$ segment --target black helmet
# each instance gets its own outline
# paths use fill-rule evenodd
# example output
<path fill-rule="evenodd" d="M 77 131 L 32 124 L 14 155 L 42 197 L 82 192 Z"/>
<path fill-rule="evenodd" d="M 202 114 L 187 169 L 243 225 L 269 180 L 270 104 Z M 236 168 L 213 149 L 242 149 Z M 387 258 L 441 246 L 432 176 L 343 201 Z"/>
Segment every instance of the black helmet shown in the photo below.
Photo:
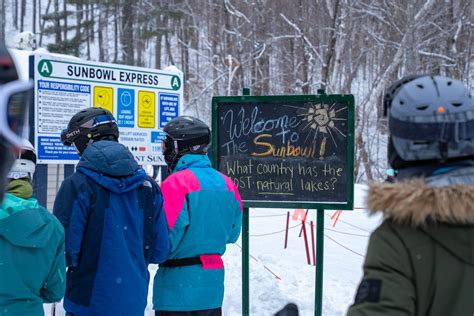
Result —
<path fill-rule="evenodd" d="M 210 130 L 207 124 L 196 118 L 189 116 L 179 116 L 166 124 L 163 130 L 166 134 L 166 138 L 162 144 L 162 151 L 170 172 L 173 170 L 178 160 L 186 153 L 199 154 L 206 154 L 210 143 Z"/>
<path fill-rule="evenodd" d="M 472 97 L 467 89 L 460 81 L 441 76 L 431 76 L 426 75 L 406 77 L 396 82 L 388 89 L 383 101 L 388 113 L 390 137 L 388 148 L 388 158 L 391 165 L 394 169 L 398 169 L 410 166 L 415 162 L 421 161 L 425 162 L 429 161 L 438 162 L 465 157 L 474 156 L 474 105 Z"/>
<path fill-rule="evenodd" d="M 68 146 L 75 145 L 80 155 L 81 155 L 89 144 L 95 141 L 102 140 L 110 140 L 117 141 L 119 137 L 119 131 L 114 117 L 108 110 L 98 107 L 93 107 L 82 110 L 74 115 L 71 119 L 66 130 L 61 133 L 61 140 L 64 145 Z"/>

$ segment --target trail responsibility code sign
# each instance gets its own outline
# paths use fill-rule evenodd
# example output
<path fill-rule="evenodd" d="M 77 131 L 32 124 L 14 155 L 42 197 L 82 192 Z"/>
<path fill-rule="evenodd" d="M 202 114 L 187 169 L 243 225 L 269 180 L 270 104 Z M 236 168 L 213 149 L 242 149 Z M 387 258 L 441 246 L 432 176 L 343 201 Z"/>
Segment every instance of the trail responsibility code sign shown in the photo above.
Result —
<path fill-rule="evenodd" d="M 76 163 L 79 158 L 73 147 L 64 147 L 60 141 L 61 131 L 66 128 L 70 118 L 80 110 L 90 107 L 101 107 L 110 111 L 115 117 L 120 130 L 120 142 L 131 150 L 139 164 L 165 165 L 161 152 L 161 137 L 155 136 L 162 133 L 162 128 L 168 121 L 182 114 L 183 89 L 182 84 L 182 73 L 178 71 L 166 71 L 106 63 L 91 62 L 78 59 L 60 57 L 49 55 L 38 54 L 34 56 L 33 74 L 35 85 L 34 101 L 35 105 L 35 142 L 38 152 L 39 163 L 66 164 Z"/>

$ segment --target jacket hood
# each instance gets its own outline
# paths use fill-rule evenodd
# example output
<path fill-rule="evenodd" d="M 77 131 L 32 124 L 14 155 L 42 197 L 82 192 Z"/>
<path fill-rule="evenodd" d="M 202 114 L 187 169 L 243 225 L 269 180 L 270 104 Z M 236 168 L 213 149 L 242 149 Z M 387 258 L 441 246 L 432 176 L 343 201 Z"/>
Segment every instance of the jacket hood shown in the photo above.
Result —
<path fill-rule="evenodd" d="M 435 187 L 429 186 L 426 182 L 421 179 L 416 179 L 393 184 L 389 183 L 372 183 L 369 187 L 367 205 L 371 213 L 382 212 L 385 218 L 401 224 L 407 224 L 413 226 L 425 226 L 430 221 L 452 224 L 474 224 L 474 185 L 457 185 L 442 187 Z"/>
<path fill-rule="evenodd" d="M 368 199 L 367 203 L 369 210 L 373 213 L 381 211 L 386 219 L 390 219 L 397 223 L 406 224 L 413 226 L 425 226 L 429 221 L 457 225 L 474 224 L 474 166 L 462 164 L 457 166 L 451 165 L 447 166 L 441 165 L 436 169 L 431 169 L 422 173 L 417 173 L 409 170 L 403 173 L 415 175 L 402 177 L 402 181 L 395 183 L 373 183 L 369 185 Z"/>
<path fill-rule="evenodd" d="M 93 170 L 88 169 L 84 168 L 78 168 L 78 172 L 82 173 L 100 185 L 108 190 L 118 194 L 130 191 L 140 186 L 144 182 L 147 177 L 146 172 L 141 168 L 136 170 L 133 174 L 129 176 L 117 177 L 111 177 Z"/>
<path fill-rule="evenodd" d="M 147 176 L 144 170 L 139 167 L 133 156 L 127 148 L 121 144 L 113 141 L 104 141 L 106 140 L 93 143 L 86 148 L 76 169 L 102 186 L 113 192 L 118 194 L 132 190 L 141 185 Z"/>
<path fill-rule="evenodd" d="M 16 196 L 24 199 L 28 199 L 32 197 L 33 195 L 33 188 L 30 182 L 29 182 L 25 180 L 17 179 L 19 180 L 14 180 L 10 181 L 8 185 L 6 190 L 7 192 Z"/>
<path fill-rule="evenodd" d="M 398 183 L 372 183 L 369 188 L 367 205 L 371 213 L 382 212 L 385 219 L 401 224 L 419 228 L 450 253 L 469 264 L 474 265 L 474 224 L 474 171 L 472 167 L 444 170 L 436 172 L 427 177 L 414 179 L 410 178 Z"/>
<path fill-rule="evenodd" d="M 207 155 L 199 154 L 186 154 L 180 158 L 174 170 L 174 172 L 175 172 L 187 169 L 191 167 L 203 168 L 207 167 L 211 167 L 211 163 Z"/>
<path fill-rule="evenodd" d="M 38 208 L 34 209 L 28 209 L 16 212 L 10 216 L 0 220 L 0 236 L 6 239 L 12 244 L 16 246 L 31 248 L 43 248 L 48 245 L 55 230 L 55 226 L 51 217 L 46 216 L 46 210 L 42 208 Z"/>
<path fill-rule="evenodd" d="M 123 145 L 114 141 L 103 140 L 101 141 L 94 142 L 87 147 L 82 156 L 77 166 L 79 168 L 88 169 L 108 176 L 117 177 L 132 176 L 139 168 L 138 164 L 129 150 Z"/>
<path fill-rule="evenodd" d="M 8 217 L 20 211 L 27 209 L 34 209 L 40 207 L 36 198 L 30 198 L 26 199 L 15 195 L 11 193 L 6 193 L 3 202 L 0 206 L 0 219 Z"/>

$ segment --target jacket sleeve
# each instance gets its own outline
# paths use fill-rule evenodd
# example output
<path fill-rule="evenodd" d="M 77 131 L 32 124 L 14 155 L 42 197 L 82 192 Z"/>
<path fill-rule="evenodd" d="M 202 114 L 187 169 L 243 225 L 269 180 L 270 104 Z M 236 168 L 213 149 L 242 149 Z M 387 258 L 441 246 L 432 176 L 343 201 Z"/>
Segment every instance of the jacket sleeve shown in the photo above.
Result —
<path fill-rule="evenodd" d="M 154 227 L 154 247 L 151 258 L 150 262 L 159 264 L 163 262 L 167 259 L 170 249 L 170 244 L 169 233 L 165 214 L 163 208 L 163 198 L 161 193 L 158 188 L 157 193 L 155 200 L 156 210 L 155 222 Z"/>
<path fill-rule="evenodd" d="M 167 180 L 162 183 L 161 189 L 163 194 L 164 202 L 164 206 L 163 206 L 167 221 L 169 230 L 169 237 L 171 245 L 170 253 L 176 250 L 184 236 L 186 229 L 189 225 L 189 216 L 187 196 L 187 190 L 183 187 L 179 181 L 174 181 L 178 178 L 174 178 L 169 181 Z"/>
<path fill-rule="evenodd" d="M 232 229 L 229 238 L 228 243 L 235 243 L 238 239 L 240 235 L 242 223 L 243 210 L 241 198 L 239 193 L 238 190 L 234 184 L 234 189 L 233 187 L 234 193 L 234 216 Z"/>
<path fill-rule="evenodd" d="M 57 217 L 64 227 L 65 235 L 66 263 L 68 267 L 74 267 L 77 263 L 79 258 L 84 232 L 88 217 L 89 199 L 89 194 L 87 191 L 77 192 L 76 188 L 74 184 L 74 179 L 71 177 L 64 180 L 56 197 L 53 209 L 53 214 Z"/>
<path fill-rule="evenodd" d="M 348 316 L 394 315 L 392 316 L 414 315 L 416 306 L 415 301 L 416 297 L 415 286 L 413 282 L 413 272 L 408 251 L 401 238 L 390 223 L 384 222 L 371 236 L 364 265 L 364 275 L 357 291 L 354 304 L 348 309 Z"/>
<path fill-rule="evenodd" d="M 61 226 L 61 237 L 59 242 L 54 260 L 49 275 L 42 288 L 40 294 L 42 298 L 45 303 L 51 303 L 60 301 L 64 297 L 66 286 L 66 278 L 65 274 L 66 270 L 65 254 L 64 256 L 65 246 L 64 231 Z"/>

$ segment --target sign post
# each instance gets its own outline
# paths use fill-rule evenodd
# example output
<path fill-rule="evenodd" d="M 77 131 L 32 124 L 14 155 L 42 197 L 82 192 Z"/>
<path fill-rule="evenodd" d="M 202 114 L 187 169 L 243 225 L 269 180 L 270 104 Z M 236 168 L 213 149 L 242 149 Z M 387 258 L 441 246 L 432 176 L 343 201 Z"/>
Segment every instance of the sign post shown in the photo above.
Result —
<path fill-rule="evenodd" d="M 248 213 L 250 207 L 265 208 L 300 208 L 317 210 L 317 253 L 315 291 L 315 315 L 322 315 L 324 216 L 324 209 L 348 210 L 353 208 L 354 124 L 354 95 L 327 95 L 321 90 L 318 95 L 280 96 L 253 96 L 245 95 L 238 97 L 214 97 L 212 103 L 213 163 L 216 168 L 231 178 L 237 186 L 241 195 L 244 207 L 242 237 L 242 291 L 243 315 L 249 315 L 249 271 L 248 262 L 249 232 Z"/>

